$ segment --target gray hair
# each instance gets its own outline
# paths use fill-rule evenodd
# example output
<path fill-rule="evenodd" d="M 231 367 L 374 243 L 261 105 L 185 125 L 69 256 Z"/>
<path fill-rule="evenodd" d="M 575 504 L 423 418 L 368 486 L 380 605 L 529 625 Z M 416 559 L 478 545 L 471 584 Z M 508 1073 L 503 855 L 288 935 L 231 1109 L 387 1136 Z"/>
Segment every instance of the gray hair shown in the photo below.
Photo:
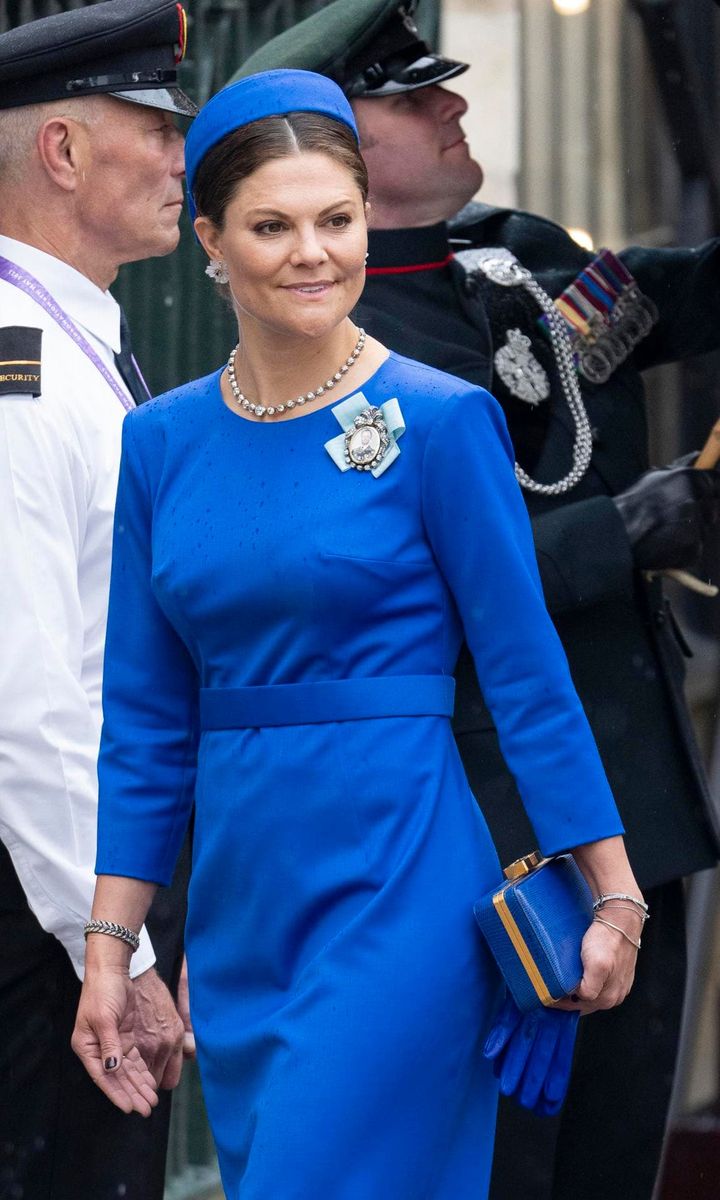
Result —
<path fill-rule="evenodd" d="M 101 115 L 101 107 L 94 103 L 95 97 L 78 97 L 68 101 L 63 100 L 23 106 L 0 111 L 0 185 L 8 183 L 15 184 L 21 181 L 33 153 L 38 132 L 46 120 L 63 115 L 92 125 Z"/>

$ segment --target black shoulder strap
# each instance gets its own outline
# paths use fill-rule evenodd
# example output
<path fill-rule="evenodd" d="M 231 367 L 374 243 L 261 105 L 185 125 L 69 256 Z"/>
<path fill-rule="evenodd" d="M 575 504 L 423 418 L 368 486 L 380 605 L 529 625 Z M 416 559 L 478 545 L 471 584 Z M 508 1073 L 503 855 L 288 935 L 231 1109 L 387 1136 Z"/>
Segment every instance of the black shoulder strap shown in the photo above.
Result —
<path fill-rule="evenodd" d="M 41 358 L 42 330 L 30 327 L 6 326 L 0 328 L 0 395 L 18 394 L 36 396 L 41 395 Z"/>

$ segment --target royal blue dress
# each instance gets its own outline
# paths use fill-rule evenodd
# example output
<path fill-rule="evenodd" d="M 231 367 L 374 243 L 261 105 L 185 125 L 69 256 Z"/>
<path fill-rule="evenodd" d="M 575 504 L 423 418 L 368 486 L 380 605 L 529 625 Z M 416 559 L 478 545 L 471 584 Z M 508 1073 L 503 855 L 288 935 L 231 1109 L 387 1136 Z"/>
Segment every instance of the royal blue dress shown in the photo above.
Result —
<path fill-rule="evenodd" d="M 488 1187 L 497 1087 L 480 1049 L 502 988 L 473 920 L 472 903 L 501 877 L 483 818 L 469 790 L 451 732 L 452 670 L 465 635 L 511 767 L 545 853 L 621 832 L 619 818 L 541 594 L 528 520 L 514 476 L 512 451 L 500 408 L 488 393 L 393 353 L 360 390 L 368 404 L 399 409 L 405 426 L 394 459 L 381 474 L 341 468 L 324 446 L 343 433 L 331 406 L 289 421 L 251 422 L 225 407 L 217 372 L 141 407 L 126 419 L 113 556 L 101 754 L 98 872 L 168 883 L 195 799 L 194 854 L 187 932 L 192 1011 L 205 1096 L 228 1200 L 482 1200 Z"/>

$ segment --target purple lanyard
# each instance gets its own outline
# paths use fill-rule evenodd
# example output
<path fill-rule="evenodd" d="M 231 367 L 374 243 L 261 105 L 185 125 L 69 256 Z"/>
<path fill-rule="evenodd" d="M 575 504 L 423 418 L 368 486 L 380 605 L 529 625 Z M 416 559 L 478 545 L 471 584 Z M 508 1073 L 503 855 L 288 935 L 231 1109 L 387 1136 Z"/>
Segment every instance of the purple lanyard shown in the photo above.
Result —
<path fill-rule="evenodd" d="M 0 278 L 24 292 L 37 302 L 56 322 L 93 364 L 120 401 L 127 412 L 135 408 L 134 401 L 128 396 L 94 349 L 69 317 L 60 307 L 39 281 L 21 269 L 16 264 L 0 255 Z M 150 393 L 133 357 L 134 365 L 150 397 Z"/>

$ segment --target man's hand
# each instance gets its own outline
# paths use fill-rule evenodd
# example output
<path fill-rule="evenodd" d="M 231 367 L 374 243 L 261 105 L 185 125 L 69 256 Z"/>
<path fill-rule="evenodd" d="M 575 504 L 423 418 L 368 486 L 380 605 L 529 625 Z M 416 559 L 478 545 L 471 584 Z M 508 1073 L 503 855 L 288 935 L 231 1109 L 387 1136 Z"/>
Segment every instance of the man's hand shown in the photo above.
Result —
<path fill-rule="evenodd" d="M 185 1031 L 183 1042 L 183 1058 L 187 1060 L 195 1059 L 196 1055 L 195 1039 L 190 1016 L 187 961 L 184 955 L 181 973 L 178 986 L 177 1005 L 178 1012 L 183 1022 Z"/>
<path fill-rule="evenodd" d="M 696 565 L 700 557 L 707 529 L 720 518 L 720 470 L 696 469 L 691 465 L 697 456 L 693 454 L 680 459 L 666 467 L 650 469 L 625 491 L 612 498 L 624 523 L 636 567 L 641 570 L 688 569 Z"/>
<path fill-rule="evenodd" d="M 158 1086 L 167 1089 L 173 1089 L 178 1083 L 182 1072 L 184 1026 L 169 991 L 153 967 L 133 980 L 135 996 L 134 1024 L 133 1028 L 135 1044 Z"/>

